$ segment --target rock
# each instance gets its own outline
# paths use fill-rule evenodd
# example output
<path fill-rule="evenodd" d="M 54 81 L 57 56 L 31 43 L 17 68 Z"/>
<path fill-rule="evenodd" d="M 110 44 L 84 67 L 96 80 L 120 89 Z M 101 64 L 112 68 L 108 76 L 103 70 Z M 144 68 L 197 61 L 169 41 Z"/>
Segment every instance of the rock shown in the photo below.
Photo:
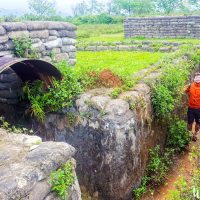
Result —
<path fill-rule="evenodd" d="M 13 53 L 10 51 L 0 51 L 0 57 L 3 57 L 7 55 L 11 55 Z"/>
<path fill-rule="evenodd" d="M 48 30 L 43 30 L 41 31 L 31 31 L 29 35 L 31 38 L 36 38 L 45 39 L 49 37 L 49 33 Z"/>
<path fill-rule="evenodd" d="M 0 128 L 0 140 L 1 144 L 0 149 L 0 158 L 1 162 L 0 169 L 0 194 L 1 200 L 21 199 L 24 200 L 42 200 L 55 195 L 51 191 L 51 186 L 48 182 L 51 172 L 56 170 L 63 164 L 71 160 L 75 168 L 75 162 L 72 157 L 75 153 L 75 149 L 71 146 L 65 143 L 46 142 L 41 144 L 37 145 L 38 147 L 33 149 L 27 148 L 27 145 L 30 146 L 39 140 L 41 143 L 41 138 L 36 136 L 32 136 L 16 134 L 9 134 L 4 130 Z M 75 182 L 69 190 L 69 200 L 72 196 L 71 200 L 81 200 L 79 184 L 76 178 Z M 55 200 L 57 197 L 52 199 Z"/>

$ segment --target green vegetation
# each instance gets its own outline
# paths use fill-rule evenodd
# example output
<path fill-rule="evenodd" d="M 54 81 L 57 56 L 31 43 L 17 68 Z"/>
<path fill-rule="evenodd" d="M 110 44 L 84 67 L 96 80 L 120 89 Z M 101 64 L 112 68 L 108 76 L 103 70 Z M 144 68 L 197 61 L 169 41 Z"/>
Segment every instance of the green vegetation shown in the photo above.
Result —
<path fill-rule="evenodd" d="M 172 164 L 171 157 L 173 154 L 173 153 L 170 149 L 166 149 L 165 153 L 164 154 L 162 153 L 159 145 L 158 144 L 155 148 L 150 150 L 149 161 L 149 163 L 146 170 L 146 174 L 142 179 L 140 187 L 137 188 L 133 190 L 133 194 L 136 199 L 141 199 L 142 195 L 147 192 L 148 188 L 148 186 L 154 186 L 154 187 L 163 183 L 164 182 L 167 175 L 167 173 L 171 164 Z"/>
<path fill-rule="evenodd" d="M 168 131 L 167 146 L 171 147 L 175 152 L 180 152 L 185 149 L 185 146 L 189 143 L 190 139 L 189 133 L 187 129 L 187 125 L 186 122 L 177 118 L 173 118 L 175 119 L 172 119 L 169 125 Z"/>
<path fill-rule="evenodd" d="M 59 64 L 59 67 L 63 74 L 63 79 L 61 80 L 53 80 L 52 85 L 54 87 L 45 88 L 44 83 L 41 81 L 36 81 L 32 84 L 30 83 L 26 83 L 23 88 L 23 93 L 22 98 L 25 100 L 29 100 L 31 105 L 31 114 L 37 118 L 38 120 L 43 121 L 45 117 L 45 113 L 57 111 L 63 108 L 68 108 L 73 106 L 74 105 L 74 101 L 76 97 L 82 90 L 77 78 L 72 68 L 66 66 L 66 63 L 63 62 Z"/>
<path fill-rule="evenodd" d="M 50 182 L 48 182 L 52 185 L 52 189 L 51 190 L 55 192 L 57 196 L 61 198 L 62 200 L 66 200 L 68 199 L 68 195 L 70 187 L 74 184 L 76 176 L 75 178 L 74 168 L 73 167 L 74 165 L 72 161 L 68 161 L 65 165 L 56 171 L 51 173 L 50 178 Z"/>
<path fill-rule="evenodd" d="M 199 166 L 197 169 L 192 172 L 191 180 L 187 179 L 182 176 L 175 182 L 176 189 L 172 190 L 169 191 L 167 198 L 169 200 L 195 200 L 200 199 L 200 171 Z M 192 148 L 191 158 L 191 162 L 193 162 L 193 164 L 197 162 L 199 163 L 200 150 L 199 146 Z"/>
<path fill-rule="evenodd" d="M 122 23 L 119 24 L 108 24 L 110 25 L 104 24 L 97 24 L 79 25 L 78 27 L 78 31 L 77 29 L 78 35 L 78 39 L 81 41 L 83 41 L 87 39 L 90 41 L 100 41 L 104 40 L 107 36 L 110 40 L 115 40 L 116 38 L 114 37 L 116 33 L 120 35 L 120 40 L 123 39 L 123 27 Z M 96 40 L 95 39 L 96 37 Z"/>
<path fill-rule="evenodd" d="M 7 122 L 3 116 L 0 116 L 0 128 L 4 129 L 8 132 L 10 133 L 21 134 L 29 134 L 29 135 L 33 134 L 33 130 L 28 130 L 27 128 L 17 125 L 19 126 L 14 126 L 9 123 L 10 122 Z"/>
<path fill-rule="evenodd" d="M 200 54 L 199 50 L 192 47 L 187 46 L 181 49 L 183 50 L 173 54 L 170 58 L 166 59 L 161 63 L 163 72 L 159 79 L 157 80 L 156 84 L 151 85 L 153 91 L 152 96 L 152 103 L 154 110 L 154 118 L 164 125 L 168 131 L 168 135 L 166 143 L 167 147 L 164 153 L 161 153 L 159 147 L 155 147 L 155 149 L 150 151 L 150 158 L 149 163 L 147 167 L 146 174 L 142 180 L 141 186 L 133 191 L 135 198 L 136 196 L 139 200 L 147 190 L 147 188 L 151 188 L 153 186 L 162 184 L 165 179 L 171 163 L 174 154 L 180 152 L 185 149 L 185 146 L 189 143 L 190 139 L 189 133 L 187 130 L 187 126 L 186 122 L 177 117 L 176 112 L 176 108 L 181 107 L 183 113 L 185 108 L 186 107 L 181 106 L 182 102 L 181 100 L 184 86 L 191 72 L 195 67 L 199 60 Z M 175 59 L 179 60 L 178 61 L 178 65 L 175 65 L 171 62 Z M 187 54 L 189 61 L 184 60 L 184 56 Z M 173 195 L 178 195 L 181 191 L 176 191 Z M 181 200 L 191 199 L 192 198 L 187 198 L 178 198 Z"/>
<path fill-rule="evenodd" d="M 110 95 L 111 97 L 115 99 L 116 98 L 122 93 L 122 88 L 117 88 L 113 89 L 113 90 Z"/>
<path fill-rule="evenodd" d="M 14 53 L 17 57 L 28 58 L 38 58 L 37 52 L 36 49 L 33 48 L 32 43 L 32 39 L 28 37 L 24 36 L 21 37 L 17 38 L 15 38 L 13 39 L 14 49 Z"/>

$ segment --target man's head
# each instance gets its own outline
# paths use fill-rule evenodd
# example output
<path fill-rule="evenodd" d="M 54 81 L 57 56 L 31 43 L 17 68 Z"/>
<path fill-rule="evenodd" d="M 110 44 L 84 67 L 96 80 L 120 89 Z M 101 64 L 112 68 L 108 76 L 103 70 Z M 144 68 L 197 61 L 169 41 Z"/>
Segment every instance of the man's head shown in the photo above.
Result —
<path fill-rule="evenodd" d="M 195 73 L 194 82 L 196 83 L 200 83 L 200 72 L 196 72 L 198 73 Z"/>

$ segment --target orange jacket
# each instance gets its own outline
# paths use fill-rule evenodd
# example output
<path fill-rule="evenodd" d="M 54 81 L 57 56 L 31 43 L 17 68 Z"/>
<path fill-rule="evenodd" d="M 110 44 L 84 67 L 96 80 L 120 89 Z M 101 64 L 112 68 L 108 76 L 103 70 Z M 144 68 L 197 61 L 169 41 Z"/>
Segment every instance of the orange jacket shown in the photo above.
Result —
<path fill-rule="evenodd" d="M 188 105 L 190 108 L 200 109 L 200 83 L 193 83 L 184 91 L 189 94 L 189 98 Z"/>

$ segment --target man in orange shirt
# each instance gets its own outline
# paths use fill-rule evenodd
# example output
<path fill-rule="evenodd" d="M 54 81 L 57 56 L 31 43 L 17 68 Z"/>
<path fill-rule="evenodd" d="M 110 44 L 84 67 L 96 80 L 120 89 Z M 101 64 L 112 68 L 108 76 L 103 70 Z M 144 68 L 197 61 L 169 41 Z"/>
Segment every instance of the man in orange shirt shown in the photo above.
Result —
<path fill-rule="evenodd" d="M 188 106 L 188 114 L 187 112 L 188 118 L 188 130 L 191 131 L 192 131 L 192 126 L 194 121 L 195 123 L 195 131 L 193 134 L 192 139 L 193 141 L 197 141 L 197 135 L 200 129 L 200 73 L 196 73 L 195 75 L 194 82 L 184 91 L 189 95 Z"/>

